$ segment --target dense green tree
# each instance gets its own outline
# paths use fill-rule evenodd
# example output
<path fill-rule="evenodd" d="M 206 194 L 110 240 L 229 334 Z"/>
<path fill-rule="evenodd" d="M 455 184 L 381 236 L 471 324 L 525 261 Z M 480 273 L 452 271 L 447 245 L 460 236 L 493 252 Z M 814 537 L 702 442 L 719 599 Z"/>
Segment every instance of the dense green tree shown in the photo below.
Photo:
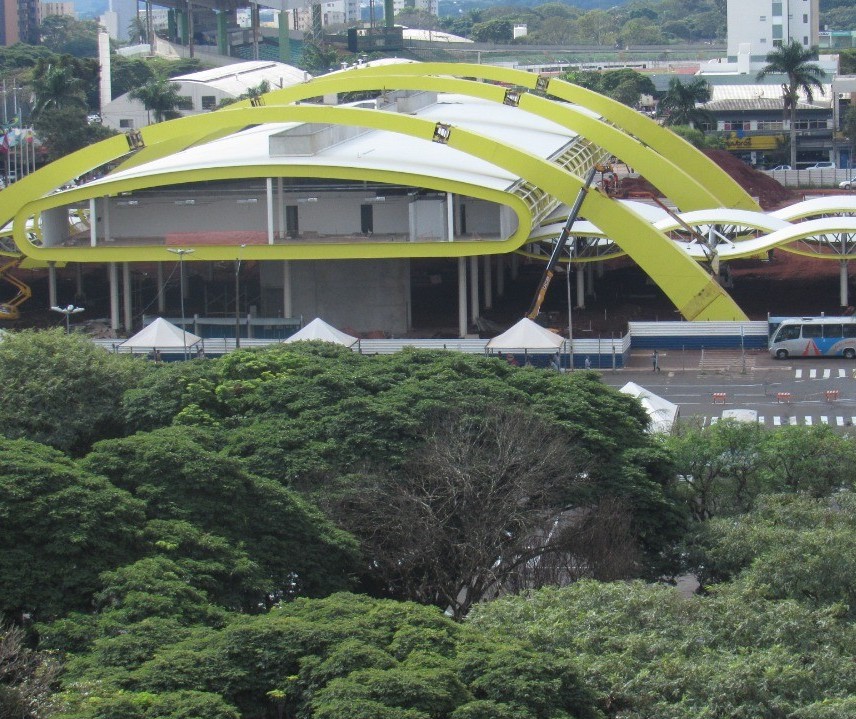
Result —
<path fill-rule="evenodd" d="M 685 82 L 677 78 L 671 78 L 667 92 L 660 101 L 657 112 L 664 117 L 666 125 L 687 125 L 694 127 L 713 123 L 712 115 L 706 110 L 698 106 L 710 100 L 711 94 L 710 87 L 706 80 L 700 78 Z"/>
<path fill-rule="evenodd" d="M 474 24 L 470 34 L 472 39 L 477 42 L 501 44 L 506 44 L 511 42 L 513 38 L 513 24 L 511 20 L 503 18 L 498 18 L 479 23 Z"/>
<path fill-rule="evenodd" d="M 724 141 L 720 136 L 709 135 L 698 129 L 685 125 L 672 125 L 670 130 L 681 137 L 694 146 L 700 149 L 724 149 Z"/>
<path fill-rule="evenodd" d="M 0 626 L 0 717 L 7 719 L 42 719 L 51 715 L 54 707 L 53 686 L 59 666 L 55 658 L 42 652 L 35 651 L 27 646 L 25 634 L 21 628 L 13 626 Z"/>
<path fill-rule="evenodd" d="M 50 15 L 43 20 L 40 29 L 40 35 L 42 44 L 53 52 L 62 55 L 66 54 L 79 58 L 96 58 L 98 51 L 98 37 L 99 27 L 97 21 L 91 20 L 79 20 L 67 15 Z"/>
<path fill-rule="evenodd" d="M 99 443 L 82 461 L 83 467 L 100 474 L 145 502 L 148 519 L 187 521 L 208 533 L 226 538 L 232 545 L 245 547 L 250 559 L 258 564 L 262 572 L 264 592 L 254 597 L 250 607 L 298 595 L 319 596 L 348 586 L 349 574 L 354 568 L 355 548 L 352 538 L 327 523 L 321 514 L 288 490 L 273 482 L 248 474 L 238 462 L 216 453 L 215 436 L 197 429 L 172 428 Z"/>
<path fill-rule="evenodd" d="M 86 337 L 75 333 L 68 335 L 60 328 L 48 331 L 29 330 L 6 333 L 0 347 L 0 432 L 8 438 L 27 437 L 75 454 L 83 454 L 93 441 L 118 434 L 121 430 L 120 403 L 123 392 L 132 385 L 139 361 L 105 352 Z"/>
<path fill-rule="evenodd" d="M 805 48 L 797 39 L 791 39 L 788 43 L 773 49 L 766 57 L 766 65 L 758 73 L 756 79 L 760 81 L 767 76 L 773 74 L 782 74 L 787 76 L 787 82 L 782 85 L 784 114 L 790 123 L 790 148 L 791 154 L 790 163 L 792 167 L 797 168 L 796 117 L 800 89 L 804 93 L 809 103 L 813 101 L 814 91 L 824 92 L 822 82 L 827 74 L 814 62 L 818 57 L 817 48 Z"/>
<path fill-rule="evenodd" d="M 33 115 L 37 118 L 48 111 L 75 108 L 84 110 L 88 107 L 82 80 L 75 76 L 73 66 L 65 63 L 44 63 L 40 61 L 33 70 L 32 88 L 34 95 Z"/>
<path fill-rule="evenodd" d="M 101 478 L 81 469 L 58 451 L 31 441 L 23 440 L 6 441 L 0 454 L 0 609 L 0 613 L 19 618 L 25 614 L 42 619 L 89 606 L 98 584 L 98 574 L 128 561 L 137 552 L 143 523 L 143 504 Z"/>
<path fill-rule="evenodd" d="M 156 123 L 180 117 L 179 109 L 181 102 L 181 98 L 178 93 L 180 86 L 176 83 L 169 80 L 165 75 L 159 74 L 153 76 L 143 85 L 135 88 L 128 94 L 131 99 L 140 101 L 151 115 Z"/>
<path fill-rule="evenodd" d="M 848 49 L 846 50 L 842 50 L 839 55 L 839 70 L 842 75 L 856 74 L 856 49 Z"/>
<path fill-rule="evenodd" d="M 90 122 L 86 109 L 79 107 L 67 107 L 40 113 L 33 123 L 36 133 L 46 154 L 46 160 L 51 162 L 113 135 L 115 131 L 96 122 Z"/>

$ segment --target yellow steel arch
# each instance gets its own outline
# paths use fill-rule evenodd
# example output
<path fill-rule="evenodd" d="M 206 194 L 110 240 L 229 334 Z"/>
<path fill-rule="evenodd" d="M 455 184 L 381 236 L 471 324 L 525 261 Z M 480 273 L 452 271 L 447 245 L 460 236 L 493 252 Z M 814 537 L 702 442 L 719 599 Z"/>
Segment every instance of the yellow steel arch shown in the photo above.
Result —
<path fill-rule="evenodd" d="M 333 74 L 343 79 L 370 75 L 378 77 L 409 75 L 436 75 L 461 78 L 474 78 L 515 85 L 533 90 L 543 91 L 559 99 L 574 103 L 596 112 L 625 132 L 634 136 L 664 157 L 680 163 L 686 172 L 701 181 L 718 199 L 717 204 L 725 207 L 752 210 L 758 210 L 759 206 L 738 183 L 700 151 L 682 138 L 644 115 L 610 98 L 557 78 L 546 78 L 524 71 L 489 65 L 458 63 L 398 63 L 378 66 L 366 65 Z M 277 97 L 289 88 L 265 94 L 266 101 L 277 102 Z"/>
<path fill-rule="evenodd" d="M 302 105 L 282 107 L 258 107 L 184 118 L 147 127 L 140 131 L 140 140 L 160 140 L 182 132 L 204 136 L 231 124 L 235 127 L 278 122 L 310 122 L 361 126 L 409 135 L 426 141 L 439 140 L 453 148 L 496 165 L 536 184 L 561 201 L 571 204 L 583 182 L 579 177 L 539 157 L 462 128 L 450 128 L 418 117 L 372 110 Z M 594 190 L 585 201 L 585 215 L 613 237 L 621 238 L 621 246 L 663 290 L 686 319 L 745 319 L 745 315 L 721 287 L 691 259 L 636 213 Z M 38 177 L 40 170 L 29 177 L 34 181 L 13 198 L 18 201 L 14 232 L 19 247 L 26 246 L 25 229 L 29 202 L 36 198 L 28 191 L 42 186 L 47 190 L 58 174 L 67 173 L 55 187 L 80 174 L 76 167 L 98 160 L 98 165 L 126 154 L 116 138 L 112 138 L 60 161 L 62 170 L 51 171 L 44 177 Z M 267 258 L 287 256 L 286 247 L 253 247 L 245 256 Z M 462 256 L 473 253 L 451 243 L 444 253 L 448 256 Z M 200 169 L 188 173 L 188 178 L 203 179 L 210 176 L 210 170 Z M 153 248 L 147 257 L 152 260 L 160 253 L 167 259 L 166 249 Z M 330 257 L 338 256 L 336 248 L 330 248 Z M 194 257 L 207 260 L 200 251 Z M 119 257 L 132 254 L 120 250 Z"/>
<path fill-rule="evenodd" d="M 683 170 L 679 165 L 659 155 L 635 138 L 613 126 L 578 110 L 574 106 L 555 102 L 531 93 L 520 93 L 518 107 L 522 110 L 551 121 L 589 139 L 612 154 L 620 157 L 634 166 L 682 210 L 704 209 L 718 204 L 718 198 L 699 180 Z M 400 90 L 411 89 L 457 93 L 501 104 L 506 100 L 506 88 L 497 85 L 439 76 L 385 75 L 381 77 L 337 73 L 264 95 L 267 106 L 286 104 L 328 94 L 373 90 Z M 222 109 L 228 113 L 236 104 Z"/>

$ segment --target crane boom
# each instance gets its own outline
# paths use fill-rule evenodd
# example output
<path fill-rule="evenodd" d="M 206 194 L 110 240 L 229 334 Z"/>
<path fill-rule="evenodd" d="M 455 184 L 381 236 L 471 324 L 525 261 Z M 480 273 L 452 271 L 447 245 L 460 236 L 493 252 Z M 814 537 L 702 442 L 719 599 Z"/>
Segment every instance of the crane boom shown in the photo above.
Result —
<path fill-rule="evenodd" d="M 572 226 L 576 220 L 582 205 L 597 171 L 597 166 L 593 166 L 588 172 L 575 200 L 559 237 L 554 246 L 553 251 L 545 269 L 534 299 L 526 315 L 528 319 L 534 320 L 539 315 L 541 307 L 554 274 L 555 267 L 563 250 L 567 244 Z"/>

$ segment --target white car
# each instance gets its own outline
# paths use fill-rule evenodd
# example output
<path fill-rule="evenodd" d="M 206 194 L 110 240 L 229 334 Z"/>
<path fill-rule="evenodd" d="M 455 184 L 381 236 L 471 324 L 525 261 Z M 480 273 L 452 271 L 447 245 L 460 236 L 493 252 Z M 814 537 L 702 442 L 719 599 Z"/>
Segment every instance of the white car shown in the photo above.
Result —
<path fill-rule="evenodd" d="M 774 172 L 781 171 L 789 171 L 792 169 L 790 165 L 784 164 L 780 165 L 778 165 L 772 168 L 770 171 Z"/>
<path fill-rule="evenodd" d="M 848 180 L 845 180 L 839 183 L 839 188 L 843 190 L 850 190 L 856 188 L 856 177 L 852 177 Z"/>
<path fill-rule="evenodd" d="M 805 168 L 810 171 L 817 170 L 836 170 L 835 162 L 826 161 L 828 162 L 818 162 L 813 165 Z"/>

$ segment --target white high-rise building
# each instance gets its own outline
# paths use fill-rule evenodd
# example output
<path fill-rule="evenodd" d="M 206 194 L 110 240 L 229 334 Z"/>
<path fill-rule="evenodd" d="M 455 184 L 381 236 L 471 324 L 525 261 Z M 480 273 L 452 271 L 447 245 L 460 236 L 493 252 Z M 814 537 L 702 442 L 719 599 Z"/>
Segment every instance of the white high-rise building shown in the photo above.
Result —
<path fill-rule="evenodd" d="M 331 0 L 333 1 L 320 3 L 322 16 L 322 27 L 331 26 L 348 25 L 360 22 L 360 9 L 359 0 Z M 295 29 L 305 31 L 311 30 L 312 20 L 311 4 L 297 9 L 293 12 L 296 19 Z"/>
<path fill-rule="evenodd" d="M 415 0 L 412 5 L 413 9 L 420 10 L 433 15 L 439 15 L 439 0 Z M 408 0 L 394 0 L 394 9 L 396 14 L 404 10 L 408 4 Z"/>
<path fill-rule="evenodd" d="M 792 38 L 806 47 L 819 45 L 819 0 L 727 0 L 728 62 L 733 63 L 748 60 L 751 64 L 764 63 L 767 53 L 777 46 L 788 43 Z"/>

